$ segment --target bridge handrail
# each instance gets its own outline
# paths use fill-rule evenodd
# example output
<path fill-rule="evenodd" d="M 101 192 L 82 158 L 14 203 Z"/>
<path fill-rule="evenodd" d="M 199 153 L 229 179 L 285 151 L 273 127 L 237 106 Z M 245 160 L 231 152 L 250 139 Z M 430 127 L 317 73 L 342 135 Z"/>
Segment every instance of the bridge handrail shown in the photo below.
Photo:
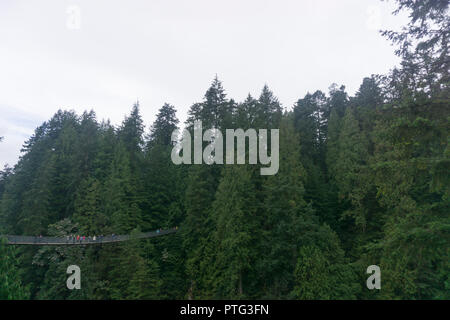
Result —
<path fill-rule="evenodd" d="M 80 239 L 78 240 L 72 236 L 58 237 L 36 236 L 6 235 L 0 235 L 0 238 L 5 237 L 8 244 L 12 244 L 35 245 L 76 245 L 99 244 L 106 243 L 119 242 L 126 241 L 134 239 L 142 239 L 160 236 L 177 232 L 179 228 L 171 228 L 171 229 L 152 231 L 138 234 L 134 236 L 130 235 L 116 235 L 100 236 L 96 236 L 96 240 L 93 240 L 93 237 L 86 237 L 85 240 Z"/>

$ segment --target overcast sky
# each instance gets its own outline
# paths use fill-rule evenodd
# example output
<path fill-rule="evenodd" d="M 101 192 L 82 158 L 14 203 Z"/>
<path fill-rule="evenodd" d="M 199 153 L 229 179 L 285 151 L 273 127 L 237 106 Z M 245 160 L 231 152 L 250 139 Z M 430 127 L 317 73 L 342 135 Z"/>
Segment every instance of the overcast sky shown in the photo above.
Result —
<path fill-rule="evenodd" d="M 283 105 L 288 108 L 307 93 L 319 89 L 327 92 L 331 83 L 344 84 L 352 95 L 362 82 L 363 77 L 386 72 L 398 63 L 390 43 L 378 33 L 378 29 L 396 29 L 407 21 L 405 16 L 392 17 L 393 3 L 376 0 L 160 0 L 127 1 L 97 0 L 42 0 L 36 1 L 0 0 L 0 133 L 5 139 L 0 145 L 0 166 L 17 162 L 23 142 L 33 134 L 35 128 L 48 119 L 59 109 L 72 109 L 80 114 L 87 109 L 95 109 L 99 120 L 109 118 L 113 124 L 119 124 L 138 98 L 147 129 L 164 101 L 177 107 L 179 120 L 185 121 L 187 111 L 192 103 L 201 101 L 215 74 L 222 80 L 228 96 L 240 101 L 244 100 L 248 92 L 257 97 L 264 84 L 268 84 Z"/>

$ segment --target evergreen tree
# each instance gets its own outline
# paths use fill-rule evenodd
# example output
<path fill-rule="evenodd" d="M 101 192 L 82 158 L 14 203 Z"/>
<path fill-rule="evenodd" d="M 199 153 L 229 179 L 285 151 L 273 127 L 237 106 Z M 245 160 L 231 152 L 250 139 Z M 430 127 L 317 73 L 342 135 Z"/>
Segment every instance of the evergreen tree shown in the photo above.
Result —
<path fill-rule="evenodd" d="M 211 242 L 211 235 L 214 229 L 214 225 L 210 213 L 217 185 L 217 181 L 211 171 L 214 168 L 203 166 L 191 166 L 186 184 L 185 206 L 186 217 L 180 228 L 180 232 L 183 238 L 183 246 L 186 257 L 186 272 L 188 284 L 187 298 L 196 298 L 204 294 L 202 291 L 205 287 L 202 282 L 202 273 L 205 269 L 201 266 L 208 266 L 210 260 Z"/>
<path fill-rule="evenodd" d="M 146 245 L 144 249 L 140 244 L 138 240 L 132 240 L 118 245 L 115 254 L 111 255 L 111 262 L 115 267 L 111 269 L 109 276 L 111 284 L 108 290 L 112 299 L 158 299 L 161 283 L 159 276 L 159 267 L 154 258 L 155 252 L 152 245 Z M 147 252 L 147 260 L 143 256 L 143 252 Z M 134 230 L 131 237 L 139 231 Z"/>
<path fill-rule="evenodd" d="M 142 220 L 142 214 L 137 196 L 137 182 L 133 175 L 130 162 L 124 145 L 119 142 L 114 157 L 111 172 L 105 183 L 105 192 L 104 196 L 105 204 L 105 213 L 111 221 L 111 230 L 117 234 L 125 234 L 138 227 Z"/>
<path fill-rule="evenodd" d="M 248 293 L 246 286 L 254 271 L 257 248 L 255 244 L 257 236 L 254 231 L 260 229 L 258 214 L 258 206 L 255 195 L 256 191 L 252 181 L 252 172 L 247 165 L 226 167 L 222 178 L 217 190 L 216 198 L 213 204 L 213 212 L 215 224 L 217 228 L 215 233 L 216 249 L 216 262 L 214 266 L 214 284 L 217 297 L 222 298 L 244 298 Z"/>
<path fill-rule="evenodd" d="M 334 175 L 339 191 L 339 197 L 342 199 L 347 199 L 355 206 L 350 211 L 356 220 L 356 224 L 365 229 L 366 225 L 366 216 L 363 202 L 365 194 L 364 185 L 360 185 L 363 180 L 363 173 L 366 168 L 368 157 L 368 143 L 364 136 L 360 131 L 359 123 L 355 118 L 353 108 L 347 108 L 345 115 L 342 122 L 342 129 L 340 135 L 338 147 L 339 149 L 335 165 L 335 171 Z"/>
<path fill-rule="evenodd" d="M 29 298 L 29 292 L 27 287 L 23 285 L 21 279 L 20 270 L 18 267 L 17 255 L 17 251 L 13 248 L 7 246 L 5 239 L 0 239 L 0 300 L 25 300 Z"/>
<path fill-rule="evenodd" d="M 292 289 L 294 267 L 299 244 L 300 228 L 299 220 L 302 213 L 309 212 L 304 197 L 305 190 L 306 172 L 300 161 L 300 149 L 298 145 L 298 135 L 294 130 L 292 114 L 282 120 L 280 131 L 280 167 L 278 173 L 263 182 L 263 205 L 264 219 L 262 223 L 262 246 L 261 251 L 265 252 L 259 263 L 259 269 L 257 273 L 261 275 L 260 281 L 264 284 L 266 296 L 277 299 L 286 298 Z"/>
<path fill-rule="evenodd" d="M 178 127 L 179 121 L 176 116 L 176 112 L 175 108 L 171 105 L 166 103 L 159 110 L 156 119 L 151 128 L 151 130 L 148 138 L 147 149 L 148 150 L 154 145 L 158 145 L 171 146 L 172 144 L 171 140 L 172 134 Z"/>

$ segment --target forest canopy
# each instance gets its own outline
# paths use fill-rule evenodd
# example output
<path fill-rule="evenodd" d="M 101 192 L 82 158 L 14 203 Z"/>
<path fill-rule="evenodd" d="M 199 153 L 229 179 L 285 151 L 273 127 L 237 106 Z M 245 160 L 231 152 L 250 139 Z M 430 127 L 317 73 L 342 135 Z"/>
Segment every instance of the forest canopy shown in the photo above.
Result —
<path fill-rule="evenodd" d="M 401 64 L 387 74 L 365 77 L 355 95 L 349 95 L 344 85 L 332 84 L 327 92 L 315 91 L 299 99 L 292 108 L 284 109 L 270 88 L 265 85 L 258 97 L 248 96 L 242 103 L 228 97 L 221 81 L 215 76 L 202 101 L 191 105 L 184 127 L 192 133 L 194 121 L 202 121 L 204 128 L 231 129 L 279 129 L 279 171 L 271 176 L 259 175 L 261 165 L 176 165 L 171 161 L 172 131 L 181 128 L 174 105 L 163 104 L 153 123 L 147 131 L 137 102 L 119 126 L 98 120 L 93 110 L 79 115 L 72 111 L 60 110 L 49 120 L 40 125 L 24 144 L 20 160 L 13 168 L 7 167 L 0 172 L 0 234 L 61 237 L 69 235 L 131 234 L 179 226 L 179 232 L 163 237 L 99 246 L 19 247 L 0 244 L 0 299 L 441 299 L 450 299 L 450 207 L 449 64 L 448 43 L 450 30 L 449 3 L 443 0 L 397 0 L 398 10 L 410 13 L 410 23 L 399 32 L 387 31 L 381 33 L 396 45 Z M 83 290 L 66 289 L 66 267 L 76 263 L 83 271 Z M 380 266 L 382 276 L 382 290 L 368 290 L 366 268 L 371 265 Z"/>

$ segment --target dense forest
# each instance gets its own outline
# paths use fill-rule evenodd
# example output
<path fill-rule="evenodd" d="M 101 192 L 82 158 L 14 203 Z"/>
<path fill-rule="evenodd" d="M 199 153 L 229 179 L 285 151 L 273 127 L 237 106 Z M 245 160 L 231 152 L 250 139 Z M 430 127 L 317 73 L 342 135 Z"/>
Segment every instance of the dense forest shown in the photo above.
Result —
<path fill-rule="evenodd" d="M 94 111 L 78 114 L 61 110 L 36 129 L 32 137 L 25 142 L 19 162 L 12 168 L 6 167 L 0 173 L 0 234 L 64 236 L 70 234 L 129 234 L 179 226 L 177 233 L 157 238 L 94 246 L 12 246 L 0 243 L 0 299 L 450 299 L 450 210 L 449 62 L 448 45 L 450 29 L 447 0 L 398 0 L 398 10 L 410 12 L 410 22 L 400 32 L 384 31 L 383 35 L 396 46 L 402 63 L 386 75 L 373 75 L 364 79 L 354 96 L 349 96 L 344 86 L 332 84 L 327 92 L 308 93 L 291 108 L 283 108 L 267 85 L 257 98 L 250 95 L 241 103 L 229 98 L 216 76 L 202 101 L 191 105 L 186 123 L 180 125 L 174 105 L 166 104 L 160 108 L 154 123 L 146 130 L 137 102 L 119 127 L 97 119 Z M 261 165 L 174 165 L 171 160 L 173 129 L 185 127 L 191 130 L 195 120 L 201 120 L 204 128 L 280 129 L 280 167 L 276 176 L 259 175 Z M 68 290 L 66 268 L 72 264 L 80 266 L 82 273 L 82 290 Z M 366 268 L 376 264 L 381 268 L 382 290 L 368 290 Z"/>

